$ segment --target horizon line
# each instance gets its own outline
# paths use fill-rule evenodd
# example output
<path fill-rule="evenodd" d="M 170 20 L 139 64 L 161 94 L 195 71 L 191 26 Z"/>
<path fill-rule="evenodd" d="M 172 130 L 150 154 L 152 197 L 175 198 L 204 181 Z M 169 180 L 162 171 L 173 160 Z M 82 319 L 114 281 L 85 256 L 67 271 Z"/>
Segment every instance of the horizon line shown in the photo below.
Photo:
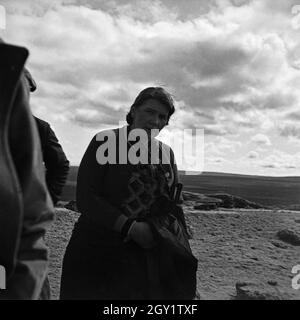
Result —
<path fill-rule="evenodd" d="M 178 173 L 180 174 L 184 173 L 184 175 L 192 175 L 211 174 L 221 174 L 230 175 L 249 176 L 253 177 L 280 178 L 300 178 L 300 175 L 267 175 L 259 174 L 239 173 L 234 172 L 216 171 L 196 171 L 190 170 L 178 169 Z M 70 164 L 70 167 L 79 167 L 79 163 L 78 165 L 72 164 Z M 189 174 L 186 173 L 191 173 Z"/>

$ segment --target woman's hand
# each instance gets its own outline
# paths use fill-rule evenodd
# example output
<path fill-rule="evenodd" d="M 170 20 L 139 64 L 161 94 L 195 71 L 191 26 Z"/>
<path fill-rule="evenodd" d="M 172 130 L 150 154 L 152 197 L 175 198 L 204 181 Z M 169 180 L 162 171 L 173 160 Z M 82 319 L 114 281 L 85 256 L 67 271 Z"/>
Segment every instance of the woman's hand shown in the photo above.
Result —
<path fill-rule="evenodd" d="M 135 222 L 131 227 L 128 232 L 128 236 L 144 249 L 149 249 L 155 246 L 155 242 L 152 231 L 148 223 L 144 222 Z"/>

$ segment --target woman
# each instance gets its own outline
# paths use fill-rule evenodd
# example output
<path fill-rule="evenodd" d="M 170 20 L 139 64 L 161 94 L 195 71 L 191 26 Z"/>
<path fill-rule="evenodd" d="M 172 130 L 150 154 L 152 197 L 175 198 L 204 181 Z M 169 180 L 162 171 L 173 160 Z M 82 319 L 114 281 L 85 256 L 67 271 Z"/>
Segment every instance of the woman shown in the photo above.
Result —
<path fill-rule="evenodd" d="M 77 184 L 77 204 L 81 215 L 74 229 L 64 257 L 61 287 L 61 299 L 137 299 L 170 298 L 161 285 L 159 270 L 161 251 L 163 247 L 159 230 L 163 223 L 174 225 L 175 217 L 169 224 L 170 210 L 175 207 L 173 199 L 178 179 L 173 152 L 154 138 L 153 129 L 156 134 L 165 127 L 175 110 L 173 100 L 170 94 L 160 87 L 149 87 L 140 92 L 126 117 L 128 125 L 122 128 L 102 132 L 93 138 L 85 153 L 79 168 Z M 139 156 L 147 149 L 146 163 L 138 162 L 130 156 L 130 149 L 134 146 L 132 138 L 134 132 L 141 133 Z M 111 138 L 116 147 L 101 153 L 105 144 Z M 180 228 L 184 229 L 184 218 L 179 213 L 178 217 Z M 151 152 L 151 144 L 158 146 L 159 152 Z M 124 160 L 124 145 L 128 151 Z M 180 234 L 186 236 L 185 230 L 181 230 Z M 170 151 L 170 156 L 163 157 L 167 154 L 166 150 Z M 108 137 L 107 141 L 103 142 L 103 137 Z M 106 157 L 112 161 L 102 161 Z M 165 261 L 165 266 L 171 261 Z"/>

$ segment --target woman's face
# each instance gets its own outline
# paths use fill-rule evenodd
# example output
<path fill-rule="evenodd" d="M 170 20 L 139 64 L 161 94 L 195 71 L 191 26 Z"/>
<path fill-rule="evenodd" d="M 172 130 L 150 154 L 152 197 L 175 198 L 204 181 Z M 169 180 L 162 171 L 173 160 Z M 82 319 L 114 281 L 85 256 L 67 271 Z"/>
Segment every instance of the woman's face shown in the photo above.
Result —
<path fill-rule="evenodd" d="M 132 128 L 146 129 L 148 135 L 151 131 L 151 129 L 155 129 L 162 130 L 168 121 L 168 117 L 169 111 L 167 107 L 163 104 L 157 100 L 153 99 L 147 99 L 143 104 L 132 110 L 132 115 L 133 119 Z"/>

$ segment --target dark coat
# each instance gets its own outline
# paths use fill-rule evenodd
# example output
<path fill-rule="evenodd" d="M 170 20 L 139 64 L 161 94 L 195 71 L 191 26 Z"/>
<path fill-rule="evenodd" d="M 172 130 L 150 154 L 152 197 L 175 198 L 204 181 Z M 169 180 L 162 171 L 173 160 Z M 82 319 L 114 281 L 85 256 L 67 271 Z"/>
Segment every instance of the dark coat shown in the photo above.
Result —
<path fill-rule="evenodd" d="M 47 260 L 48 252 L 43 240 L 45 232 L 53 218 L 53 206 L 46 186 L 39 139 L 35 123 L 29 108 L 29 91 L 22 70 L 29 52 L 24 48 L 4 44 L 0 44 L 0 183 L 0 265 L 5 266 L 7 279 L 6 290 L 0 290 L 0 299 L 38 299 L 41 287 L 46 275 L 48 262 Z"/>
<path fill-rule="evenodd" d="M 120 208 L 126 195 L 128 188 L 128 182 L 132 172 L 133 166 L 126 164 L 119 164 L 121 163 L 111 164 L 99 165 L 96 158 L 98 148 L 104 143 L 97 140 L 96 135 L 90 143 L 84 155 L 79 167 L 77 181 L 76 199 L 78 208 L 82 215 L 90 218 L 94 223 L 107 229 L 112 230 L 115 222 L 121 213 Z M 170 163 L 162 165 L 165 172 L 168 172 L 170 177 L 173 176 L 173 182 L 171 186 L 171 193 L 178 181 L 178 174 L 173 152 L 170 148 Z M 119 147 L 118 143 L 119 137 L 119 130 L 115 129 L 102 132 L 111 132 L 115 134 L 117 142 L 116 151 L 116 160 L 119 156 Z"/>
<path fill-rule="evenodd" d="M 43 159 L 46 170 L 46 178 L 47 186 L 51 196 L 53 203 L 56 204 L 60 198 L 63 188 L 66 182 L 69 170 L 69 162 L 54 132 L 48 123 L 34 116 L 38 128 L 41 144 Z"/>
<path fill-rule="evenodd" d="M 172 246 L 158 237 L 158 247 L 153 250 L 147 250 L 140 247 L 133 241 L 124 242 L 120 234 L 112 229 L 122 210 L 122 204 L 127 194 L 128 184 L 133 168 L 131 164 L 109 164 L 101 165 L 97 162 L 96 153 L 102 143 L 94 137 L 87 149 L 79 167 L 77 183 L 77 203 L 81 216 L 74 229 L 64 257 L 61 285 L 61 299 L 133 299 L 169 298 L 173 295 L 172 288 L 168 285 L 164 285 L 164 289 L 152 288 L 151 283 L 153 274 L 156 280 L 161 277 L 156 271 L 158 266 L 172 267 L 178 257 L 178 267 L 171 275 L 170 281 L 176 280 L 179 286 L 184 283 L 185 279 L 176 279 L 177 275 L 183 275 L 182 270 L 186 267 L 193 272 L 192 281 L 188 281 L 188 291 L 181 286 L 184 292 L 180 298 L 193 298 L 192 292 L 195 286 L 195 259 L 189 251 L 176 240 Z M 172 179 L 171 192 L 178 180 L 176 165 L 171 151 L 170 163 L 162 165 Z M 170 250 L 171 255 L 167 255 L 162 265 L 158 264 L 157 258 L 164 255 L 164 250 Z M 164 269 L 164 274 L 168 274 L 170 270 Z M 118 132 L 114 131 L 118 140 Z"/>

